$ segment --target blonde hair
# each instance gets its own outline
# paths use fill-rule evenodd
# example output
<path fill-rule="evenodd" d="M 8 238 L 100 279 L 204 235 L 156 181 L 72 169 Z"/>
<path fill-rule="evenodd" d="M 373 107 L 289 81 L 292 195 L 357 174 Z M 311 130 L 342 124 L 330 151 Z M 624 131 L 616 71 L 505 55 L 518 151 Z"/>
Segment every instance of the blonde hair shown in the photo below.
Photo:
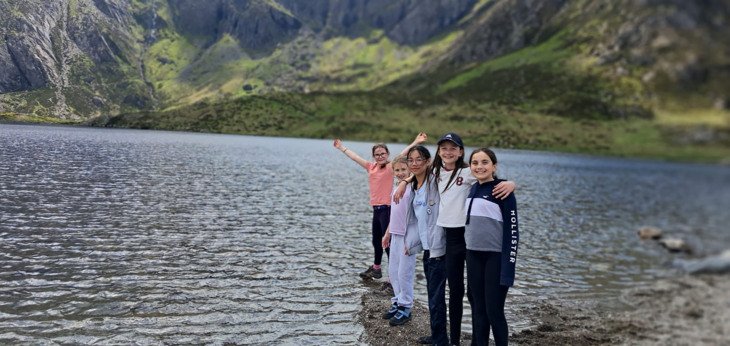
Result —
<path fill-rule="evenodd" d="M 407 164 L 407 156 L 398 154 L 393 160 L 392 163 L 393 165 L 397 163 Z"/>

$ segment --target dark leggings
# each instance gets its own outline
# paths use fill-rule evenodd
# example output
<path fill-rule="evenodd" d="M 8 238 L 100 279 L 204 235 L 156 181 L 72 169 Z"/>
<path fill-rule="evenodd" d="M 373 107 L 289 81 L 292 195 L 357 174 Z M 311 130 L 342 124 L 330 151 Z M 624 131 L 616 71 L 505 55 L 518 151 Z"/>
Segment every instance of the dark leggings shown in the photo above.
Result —
<path fill-rule="evenodd" d="M 466 247 L 464 235 L 465 231 L 465 227 L 450 228 L 444 227 L 446 239 L 446 271 L 449 290 L 449 311 L 450 337 L 452 344 L 459 344 L 461 333 L 461 326 L 463 311 L 463 300 L 465 291 L 464 278 L 464 274 L 466 254 Z M 468 300 L 471 304 L 471 293 L 467 287 L 467 294 Z"/>
<path fill-rule="evenodd" d="M 390 205 L 385 207 L 379 207 L 373 211 L 372 230 L 372 243 L 374 250 L 374 265 L 380 265 L 382 261 L 383 250 L 382 245 L 382 239 L 388 227 L 390 218 Z M 389 254 L 389 250 L 386 248 L 386 254 Z"/>
<path fill-rule="evenodd" d="M 509 286 L 500 285 L 501 261 L 501 252 L 491 252 L 467 250 L 467 274 L 468 284 L 473 297 L 472 308 L 473 336 L 472 345 L 489 345 L 489 339 L 490 327 L 493 332 L 496 346 L 508 345 L 508 327 L 505 316 L 504 307 Z"/>
<path fill-rule="evenodd" d="M 446 283 L 445 260 L 444 256 L 430 258 L 430 250 L 425 250 L 423 256 L 423 265 L 427 283 L 427 287 L 430 327 L 432 340 L 432 344 L 436 346 L 444 346 L 449 345 L 448 336 L 446 332 L 446 313 L 445 290 Z"/>

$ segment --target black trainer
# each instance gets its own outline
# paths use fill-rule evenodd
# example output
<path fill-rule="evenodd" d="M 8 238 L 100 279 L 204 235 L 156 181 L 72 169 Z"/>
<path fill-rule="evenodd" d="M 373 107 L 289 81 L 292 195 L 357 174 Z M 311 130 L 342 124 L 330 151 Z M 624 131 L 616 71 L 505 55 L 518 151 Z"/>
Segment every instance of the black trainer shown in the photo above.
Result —
<path fill-rule="evenodd" d="M 369 266 L 367 270 L 364 271 L 359 274 L 361 278 L 366 279 L 368 279 L 373 278 L 378 279 L 382 278 L 382 270 L 380 269 L 374 269 L 372 265 L 370 266 Z"/>
<path fill-rule="evenodd" d="M 409 308 L 402 307 L 398 307 L 397 313 L 390 319 L 389 324 L 392 326 L 397 326 L 402 325 L 409 321 L 411 318 L 411 309 Z"/>
<path fill-rule="evenodd" d="M 390 307 L 389 310 L 382 314 L 382 318 L 385 319 L 390 319 L 394 316 L 395 316 L 398 311 L 398 307 L 397 303 L 393 303 Z"/>
<path fill-rule="evenodd" d="M 433 340 L 431 335 L 427 336 L 419 337 L 417 341 L 420 344 L 433 344 Z"/>

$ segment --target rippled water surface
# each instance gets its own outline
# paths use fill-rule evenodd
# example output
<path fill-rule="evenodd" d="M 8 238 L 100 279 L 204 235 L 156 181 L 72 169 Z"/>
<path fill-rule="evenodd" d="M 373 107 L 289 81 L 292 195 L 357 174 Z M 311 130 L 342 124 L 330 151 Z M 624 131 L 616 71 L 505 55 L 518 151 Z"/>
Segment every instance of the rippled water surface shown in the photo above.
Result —
<path fill-rule="evenodd" d="M 182 133 L 0 124 L 0 343 L 92 343 L 121 344 L 241 343 L 354 344 L 364 331 L 355 320 L 363 290 L 357 275 L 371 259 L 366 172 L 331 147 L 331 141 Z M 664 263 L 674 258 L 653 244 L 639 241 L 634 233 L 639 225 L 654 225 L 687 238 L 704 254 L 729 248 L 730 169 L 722 167 L 672 164 L 517 151 L 498 151 L 501 177 L 517 181 L 522 238 L 517 283 L 509 298 L 512 306 L 526 307 L 545 297 L 611 297 L 622 288 L 652 280 L 667 273 Z M 370 151 L 368 143 L 348 143 L 348 147 L 364 155 Z M 523 322 L 511 307 L 510 318 L 518 327 Z M 403 145 L 393 145 L 391 151 L 400 151 Z"/>

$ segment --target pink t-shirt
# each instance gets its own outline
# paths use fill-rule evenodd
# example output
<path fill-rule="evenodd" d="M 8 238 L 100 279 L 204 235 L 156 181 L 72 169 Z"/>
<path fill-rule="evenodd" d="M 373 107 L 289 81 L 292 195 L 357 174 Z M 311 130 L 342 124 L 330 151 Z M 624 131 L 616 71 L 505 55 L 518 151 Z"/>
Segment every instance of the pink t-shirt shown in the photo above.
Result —
<path fill-rule="evenodd" d="M 405 235 L 407 228 L 407 216 L 411 192 L 412 188 L 407 185 L 404 195 L 399 203 L 397 205 L 393 200 L 391 203 L 390 220 L 389 225 L 391 234 Z"/>
<path fill-rule="evenodd" d="M 390 205 L 393 182 L 394 177 L 394 173 L 390 164 L 387 165 L 382 169 L 379 164 L 373 162 L 368 164 L 368 173 L 370 193 L 370 203 L 372 206 L 383 205 Z"/>

